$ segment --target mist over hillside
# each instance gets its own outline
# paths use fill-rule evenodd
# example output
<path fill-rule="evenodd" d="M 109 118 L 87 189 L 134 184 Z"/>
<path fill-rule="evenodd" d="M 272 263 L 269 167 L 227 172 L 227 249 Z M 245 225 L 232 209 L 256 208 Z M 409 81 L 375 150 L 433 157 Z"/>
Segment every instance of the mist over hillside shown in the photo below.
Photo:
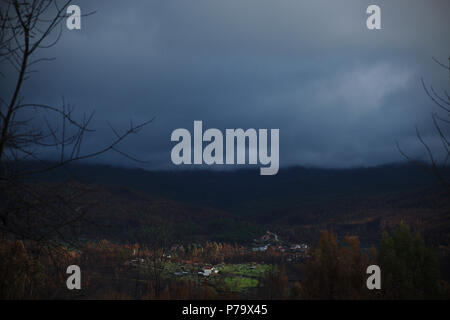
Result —
<path fill-rule="evenodd" d="M 448 200 L 434 177 L 424 168 L 408 164 L 399 164 L 368 168 L 338 169 L 324 169 L 299 167 L 283 168 L 276 176 L 260 176 L 257 169 L 229 171 L 203 170 L 151 171 L 97 164 L 73 164 L 67 167 L 34 176 L 34 182 L 73 182 L 94 186 L 102 195 L 99 199 L 100 206 L 94 210 L 94 215 L 111 224 L 123 240 L 140 225 L 155 218 L 169 221 L 175 229 L 180 241 L 185 237 L 192 239 L 217 239 L 233 241 L 248 241 L 266 229 L 275 230 L 287 238 L 315 241 L 323 229 L 331 229 L 340 234 L 352 233 L 360 236 L 362 242 L 369 244 L 378 241 L 381 231 L 402 221 L 421 231 L 429 241 L 436 243 L 446 243 L 450 241 L 450 222 L 444 209 Z M 38 164 L 29 162 L 22 165 L 36 169 Z M 443 174 L 450 174 L 447 168 Z"/>
<path fill-rule="evenodd" d="M 281 208 L 288 206 L 321 203 L 344 198 L 397 194 L 434 188 L 439 188 L 435 178 L 423 168 L 408 164 L 398 164 L 367 168 L 339 169 L 323 169 L 298 167 L 282 168 L 277 175 L 260 177 L 257 169 L 245 169 L 233 171 L 200 170 L 150 171 L 95 164 L 73 164 L 66 168 L 47 173 L 40 174 L 37 178 L 49 181 L 78 181 L 82 183 L 125 187 L 180 201 L 218 208 L 240 214 L 251 215 L 276 207 Z M 443 172 L 449 174 L 450 168 Z M 33 166 L 31 162 L 26 166 Z"/>

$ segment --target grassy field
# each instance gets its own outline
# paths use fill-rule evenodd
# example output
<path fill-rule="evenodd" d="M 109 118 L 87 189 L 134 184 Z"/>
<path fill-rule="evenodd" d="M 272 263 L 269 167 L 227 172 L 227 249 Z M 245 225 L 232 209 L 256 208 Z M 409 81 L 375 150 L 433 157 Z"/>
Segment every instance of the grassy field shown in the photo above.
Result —
<path fill-rule="evenodd" d="M 241 292 L 247 289 L 257 287 L 259 284 L 260 279 L 264 276 L 264 274 L 270 271 L 278 272 L 277 267 L 272 265 L 262 264 L 231 264 L 229 265 L 225 265 L 219 268 L 220 272 L 219 273 L 224 280 L 225 285 L 232 291 L 237 292 Z"/>
<path fill-rule="evenodd" d="M 206 278 L 212 286 L 219 288 L 225 285 L 229 291 L 230 290 L 234 292 L 242 292 L 250 288 L 258 287 L 261 278 L 269 271 L 278 272 L 277 266 L 266 264 L 260 264 L 247 263 L 243 264 L 224 264 L 216 266 L 220 272 Z M 181 280 L 197 280 L 200 276 L 196 273 L 201 270 L 200 266 L 192 267 L 187 266 L 183 269 L 177 263 L 168 262 L 165 266 L 164 276 L 172 278 L 175 277 Z"/>
<path fill-rule="evenodd" d="M 270 271 L 271 269 L 277 273 L 277 267 L 272 265 L 264 264 L 251 264 L 232 264 L 223 266 L 219 268 L 220 272 L 226 274 L 240 275 L 248 277 L 262 277 L 265 273 Z"/>
<path fill-rule="evenodd" d="M 250 278 L 242 276 L 239 276 L 235 277 L 227 277 L 223 280 L 228 289 L 233 292 L 241 292 L 247 289 L 257 287 L 259 283 L 260 282 L 256 279 Z"/>

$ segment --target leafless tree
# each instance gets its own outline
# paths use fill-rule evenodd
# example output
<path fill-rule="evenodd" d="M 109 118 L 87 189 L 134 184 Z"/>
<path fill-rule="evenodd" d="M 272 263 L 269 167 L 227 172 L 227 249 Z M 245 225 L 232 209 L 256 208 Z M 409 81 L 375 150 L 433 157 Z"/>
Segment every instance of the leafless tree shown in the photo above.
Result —
<path fill-rule="evenodd" d="M 111 141 L 96 151 L 83 153 L 82 142 L 96 135 L 91 125 L 95 113 L 77 115 L 73 107 L 62 98 L 61 106 L 26 100 L 24 93 L 27 81 L 36 71 L 36 66 L 53 59 L 42 57 L 41 52 L 56 45 L 63 32 L 63 25 L 67 16 L 67 9 L 72 1 L 44 0 L 0 0 L 0 76 L 13 85 L 13 92 L 0 92 L 0 223 L 0 234 L 4 237 L 43 243 L 47 246 L 56 246 L 62 242 L 73 243 L 74 238 L 70 237 L 71 232 L 80 228 L 89 206 L 86 195 L 92 190 L 79 184 L 32 183 L 36 175 L 63 167 L 76 161 L 95 157 L 107 152 L 116 152 L 135 161 L 140 161 L 119 149 L 119 144 L 132 135 L 137 133 L 152 120 L 136 124 L 131 123 L 126 129 L 119 130 L 111 126 Z M 47 161 L 46 154 L 57 154 L 54 161 Z"/>
<path fill-rule="evenodd" d="M 397 142 L 397 146 L 401 154 L 408 160 L 426 167 L 426 168 L 430 170 L 444 188 L 446 193 L 450 195 L 450 183 L 448 175 L 443 170 L 448 170 L 450 154 L 450 136 L 449 132 L 450 128 L 450 97 L 449 92 L 445 89 L 440 93 L 432 86 L 426 84 L 422 77 L 421 81 L 424 91 L 433 103 L 437 110 L 431 113 L 432 122 L 437 134 L 440 139 L 444 153 L 442 161 L 438 161 L 437 153 L 433 151 L 430 145 L 423 138 L 417 126 L 416 127 L 416 135 L 419 141 L 426 151 L 429 163 L 427 164 L 412 158 L 405 152 L 400 147 Z M 450 56 L 448 66 L 433 58 L 437 65 L 441 67 L 449 73 L 449 86 L 450 84 Z"/>
<path fill-rule="evenodd" d="M 172 236 L 171 227 L 166 221 L 161 220 L 159 221 L 154 221 L 146 226 L 140 228 L 134 235 L 136 243 L 139 245 L 135 293 L 135 298 L 139 298 L 141 275 L 142 274 L 142 280 L 151 283 L 155 295 L 159 296 L 163 288 L 162 278 L 166 265 L 167 254 Z M 142 258 L 143 264 L 139 263 Z"/>

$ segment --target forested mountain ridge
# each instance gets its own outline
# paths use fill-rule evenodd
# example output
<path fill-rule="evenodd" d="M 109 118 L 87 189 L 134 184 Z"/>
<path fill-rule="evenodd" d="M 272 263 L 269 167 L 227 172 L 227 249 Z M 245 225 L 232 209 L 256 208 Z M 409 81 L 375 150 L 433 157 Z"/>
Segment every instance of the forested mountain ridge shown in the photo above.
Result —
<path fill-rule="evenodd" d="M 161 219 L 172 225 L 175 238 L 179 241 L 213 240 L 246 242 L 265 229 L 270 228 L 293 240 L 316 240 L 321 229 L 332 229 L 339 233 L 351 233 L 360 235 L 362 242 L 369 244 L 378 241 L 382 230 L 403 221 L 425 234 L 425 238 L 436 244 L 449 244 L 450 218 L 448 212 L 448 200 L 432 176 L 422 168 L 411 165 L 389 165 L 371 168 L 339 169 L 320 169 L 296 167 L 282 169 L 277 176 L 261 177 L 256 170 L 218 171 L 197 170 L 183 171 L 151 171 L 90 164 L 79 164 L 48 174 L 39 175 L 37 181 L 55 182 L 68 181 L 96 186 L 98 205 L 94 210 L 96 216 L 109 223 L 117 238 L 125 238 L 146 219 Z"/>

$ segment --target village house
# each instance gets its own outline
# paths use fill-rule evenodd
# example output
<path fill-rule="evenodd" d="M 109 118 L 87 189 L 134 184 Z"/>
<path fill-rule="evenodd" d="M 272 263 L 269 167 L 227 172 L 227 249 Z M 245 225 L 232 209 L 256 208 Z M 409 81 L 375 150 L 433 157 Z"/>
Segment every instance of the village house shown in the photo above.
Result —
<path fill-rule="evenodd" d="M 279 240 L 278 235 L 269 231 L 266 231 L 266 235 L 265 233 L 260 239 L 260 241 L 264 242 L 273 241 L 278 242 Z"/>
<path fill-rule="evenodd" d="M 252 251 L 257 252 L 264 252 L 268 249 L 268 245 L 263 245 L 265 246 L 254 247 L 253 246 Z"/>
<path fill-rule="evenodd" d="M 304 252 L 305 252 L 305 254 L 308 249 L 308 245 L 303 243 L 301 244 L 292 244 L 290 248 L 291 251 L 295 251 Z"/>
<path fill-rule="evenodd" d="M 203 271 L 198 272 L 199 275 L 208 276 L 210 276 L 212 274 L 216 274 L 220 271 L 219 270 L 213 267 L 209 266 L 204 266 L 202 270 Z"/>
<path fill-rule="evenodd" d="M 129 261 L 126 261 L 125 264 L 127 266 L 137 267 L 139 264 L 143 264 L 145 262 L 144 259 L 140 258 L 138 259 L 133 259 Z"/>

